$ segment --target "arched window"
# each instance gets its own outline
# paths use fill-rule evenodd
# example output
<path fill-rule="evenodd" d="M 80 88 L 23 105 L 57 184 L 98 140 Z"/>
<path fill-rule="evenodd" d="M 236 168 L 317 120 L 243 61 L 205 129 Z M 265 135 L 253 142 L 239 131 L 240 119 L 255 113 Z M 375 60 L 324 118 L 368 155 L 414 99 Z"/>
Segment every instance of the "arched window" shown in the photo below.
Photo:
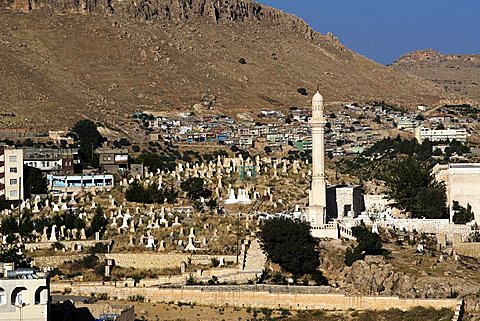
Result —
<path fill-rule="evenodd" d="M 6 304 L 7 300 L 6 298 L 6 294 L 4 289 L 0 287 L 0 305 L 2 305 Z"/>
<path fill-rule="evenodd" d="M 21 305 L 25 303 L 28 303 L 27 289 L 24 287 L 17 287 L 12 291 L 11 298 L 11 304 L 14 305 Z"/>
<path fill-rule="evenodd" d="M 36 305 L 41 304 L 47 304 L 48 302 L 48 288 L 45 286 L 41 286 L 43 287 L 39 287 L 35 292 L 35 300 L 34 304 Z"/>

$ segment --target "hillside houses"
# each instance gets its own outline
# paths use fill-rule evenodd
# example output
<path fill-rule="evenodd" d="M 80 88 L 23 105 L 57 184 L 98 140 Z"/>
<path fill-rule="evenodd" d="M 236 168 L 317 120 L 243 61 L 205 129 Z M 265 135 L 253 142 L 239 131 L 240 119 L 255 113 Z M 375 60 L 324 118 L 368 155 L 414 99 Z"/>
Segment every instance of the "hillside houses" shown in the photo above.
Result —
<path fill-rule="evenodd" d="M 250 113 L 239 113 L 234 117 L 223 114 L 214 114 L 200 115 L 190 112 L 179 113 L 175 116 L 156 116 L 139 113 L 134 115 L 153 140 L 163 139 L 179 144 L 217 144 L 229 146 L 236 146 L 242 149 L 254 148 L 258 142 L 270 146 L 289 145 L 298 150 L 307 151 L 311 149 L 311 133 L 308 121 L 311 115 L 309 110 L 292 107 L 288 115 L 276 110 L 263 110 L 257 115 Z M 432 127 L 445 123 L 452 127 L 465 127 L 472 115 L 453 115 L 441 110 L 427 119 L 417 111 L 408 111 L 389 106 L 384 103 L 377 103 L 362 106 L 352 102 L 334 113 L 326 114 L 327 123 L 325 133 L 326 151 L 332 155 L 357 154 L 370 146 L 381 138 L 380 130 L 400 130 L 414 133 L 416 128 L 430 124 Z"/>

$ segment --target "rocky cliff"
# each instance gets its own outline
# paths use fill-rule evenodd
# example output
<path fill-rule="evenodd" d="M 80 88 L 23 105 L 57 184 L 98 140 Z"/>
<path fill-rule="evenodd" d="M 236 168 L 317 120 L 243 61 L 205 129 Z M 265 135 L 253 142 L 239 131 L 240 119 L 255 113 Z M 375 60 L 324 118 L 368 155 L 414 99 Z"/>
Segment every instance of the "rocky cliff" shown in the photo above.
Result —
<path fill-rule="evenodd" d="M 439 298 L 475 296 L 480 289 L 479 281 L 477 277 L 477 272 L 480 266 L 477 260 L 464 257 L 455 258 L 449 255 L 415 253 L 414 248 L 400 248 L 389 243 L 388 248 L 392 250 L 391 254 L 388 259 L 381 256 L 366 256 L 365 260 L 360 260 L 353 263 L 350 268 L 343 263 L 343 254 L 346 247 L 335 244 L 329 244 L 330 248 L 323 247 L 321 256 L 322 260 L 321 268 L 331 284 L 351 295 L 380 295 L 397 296 L 411 298 Z"/>
<path fill-rule="evenodd" d="M 201 18 L 214 23 L 241 22 L 249 21 L 256 22 L 265 21 L 275 26 L 295 32 L 312 40 L 321 38 L 320 34 L 316 33 L 302 20 L 292 15 L 288 15 L 266 6 L 247 0 L 232 0 L 228 1 L 216 0 L 158 0 L 154 1 L 146 0 L 135 1 L 101 0 L 60 1 L 52 0 L 1 0 L 0 7 L 27 12 L 38 9 L 47 8 L 59 13 L 105 14 L 148 21 L 185 21 Z"/>
<path fill-rule="evenodd" d="M 327 103 L 333 107 L 345 102 L 385 101 L 405 107 L 414 107 L 419 103 L 436 104 L 452 96 L 430 82 L 378 64 L 347 49 L 332 34 L 324 35 L 315 32 L 299 18 L 248 0 L 142 0 L 138 1 L 92 0 L 0 0 L 0 84 L 0 112 L 9 113 L 14 110 L 16 117 L 0 117 L 0 128 L 16 128 L 28 126 L 35 128 L 66 128 L 83 116 L 106 123 L 113 128 L 125 129 L 125 121 L 134 111 L 147 109 L 161 111 L 189 110 L 207 97 L 216 112 L 233 114 L 271 108 L 287 110 L 291 106 L 307 106 L 312 93 L 319 84 Z M 303 96 L 296 91 L 301 87 L 306 88 L 310 96 Z"/>
<path fill-rule="evenodd" d="M 393 69 L 402 71 L 425 78 L 437 84 L 443 88 L 448 92 L 465 96 L 475 100 L 477 104 L 480 102 L 480 54 L 472 55 L 444 54 L 432 49 L 427 49 L 409 53 L 401 57 L 392 64 Z"/>

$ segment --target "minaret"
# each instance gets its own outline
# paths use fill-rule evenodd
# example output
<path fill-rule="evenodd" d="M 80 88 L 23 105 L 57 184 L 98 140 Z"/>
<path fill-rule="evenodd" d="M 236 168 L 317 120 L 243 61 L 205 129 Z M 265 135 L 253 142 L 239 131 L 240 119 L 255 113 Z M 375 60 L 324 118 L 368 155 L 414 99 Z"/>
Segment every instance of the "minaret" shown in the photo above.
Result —
<path fill-rule="evenodd" d="M 323 113 L 324 111 L 323 98 L 318 89 L 312 100 L 312 116 L 309 122 L 310 122 L 312 134 L 312 156 L 313 164 L 311 188 L 309 198 L 309 204 L 307 218 L 312 226 L 320 226 L 326 223 L 326 185 L 324 171 L 325 152 L 324 141 L 324 130 L 326 122 Z"/>

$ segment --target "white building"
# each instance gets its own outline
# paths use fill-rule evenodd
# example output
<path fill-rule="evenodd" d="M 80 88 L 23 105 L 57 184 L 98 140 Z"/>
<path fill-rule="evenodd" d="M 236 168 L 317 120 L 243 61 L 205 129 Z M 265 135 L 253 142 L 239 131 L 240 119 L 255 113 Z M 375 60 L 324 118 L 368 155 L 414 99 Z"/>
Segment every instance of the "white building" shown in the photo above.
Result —
<path fill-rule="evenodd" d="M 110 174 L 86 174 L 82 175 L 47 175 L 48 186 L 49 192 L 66 193 L 71 193 L 94 189 L 99 190 L 109 190 L 114 187 L 114 176 Z"/>
<path fill-rule="evenodd" d="M 0 278 L 0 321 L 15 321 L 19 320 L 38 321 L 47 321 L 50 319 L 49 312 L 50 296 L 49 279 L 48 274 L 42 273 L 37 273 L 32 269 L 25 269 L 9 270 L 4 272 L 3 278 Z M 6 265 L 2 264 L 2 269 Z"/>
<path fill-rule="evenodd" d="M 448 208 L 452 208 L 453 201 L 458 201 L 461 206 L 466 207 L 468 203 L 472 206 L 472 210 L 475 215 L 475 221 L 480 224 L 480 163 L 453 163 L 455 164 L 441 165 L 436 165 L 432 170 L 433 175 L 435 175 L 436 180 L 445 183 L 447 196 Z M 451 214 L 450 221 L 453 217 L 453 211 L 450 211 Z"/>
<path fill-rule="evenodd" d="M 466 142 L 467 138 L 467 133 L 466 129 L 453 129 L 435 130 L 423 127 L 417 127 L 415 130 L 415 137 L 419 143 L 420 143 L 427 139 L 433 142 L 437 141 L 454 140 L 454 139 L 461 142 Z"/>
<path fill-rule="evenodd" d="M 7 200 L 23 200 L 24 196 L 23 189 L 23 151 L 20 149 L 15 149 L 4 146 L 0 146 L 0 197 L 4 197 Z"/>

